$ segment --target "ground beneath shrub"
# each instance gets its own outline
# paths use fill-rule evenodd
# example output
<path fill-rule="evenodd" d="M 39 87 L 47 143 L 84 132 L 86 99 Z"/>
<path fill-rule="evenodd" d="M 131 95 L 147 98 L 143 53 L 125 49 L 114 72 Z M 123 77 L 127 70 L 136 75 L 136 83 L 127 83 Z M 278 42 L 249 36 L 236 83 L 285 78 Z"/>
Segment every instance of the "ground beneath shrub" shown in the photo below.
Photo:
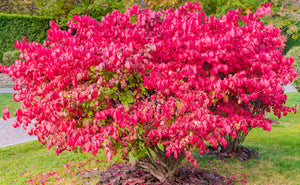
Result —
<path fill-rule="evenodd" d="M 211 146 L 208 147 L 204 154 L 212 156 L 216 156 L 218 159 L 227 158 L 238 158 L 243 161 L 246 161 L 250 159 L 250 158 L 254 158 L 258 157 L 258 153 L 256 150 L 249 148 L 243 147 L 245 146 L 240 146 L 237 153 L 227 153 L 223 146 L 220 145 L 216 148 L 215 148 Z"/>
<path fill-rule="evenodd" d="M 101 185 L 107 184 L 112 185 L 141 185 L 139 184 L 148 185 L 206 185 L 228 185 L 233 183 L 228 177 L 228 179 L 219 175 L 199 170 L 195 168 L 191 167 L 180 167 L 175 174 L 174 180 L 167 182 L 160 182 L 154 177 L 150 174 L 144 171 L 140 168 L 136 167 L 126 164 L 117 164 L 119 165 L 114 165 L 110 167 L 105 171 L 100 174 L 101 181 L 96 184 Z"/>

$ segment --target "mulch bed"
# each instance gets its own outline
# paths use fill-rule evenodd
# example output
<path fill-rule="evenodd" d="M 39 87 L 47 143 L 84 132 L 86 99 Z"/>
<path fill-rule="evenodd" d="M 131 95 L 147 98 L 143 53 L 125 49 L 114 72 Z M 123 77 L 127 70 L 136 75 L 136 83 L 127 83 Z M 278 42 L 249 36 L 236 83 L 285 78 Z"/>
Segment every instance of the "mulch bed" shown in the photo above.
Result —
<path fill-rule="evenodd" d="M 140 168 L 136 167 L 126 164 L 120 164 L 116 165 L 113 165 L 99 175 L 102 180 L 96 184 L 99 185 L 107 184 L 112 185 L 142 185 L 140 184 L 147 185 L 184 185 L 225 185 L 234 184 L 231 180 L 216 174 L 205 172 L 192 167 L 180 167 L 177 171 L 173 180 L 169 182 L 161 182 L 150 174 L 144 171 Z"/>
<path fill-rule="evenodd" d="M 216 148 L 215 148 L 211 146 L 207 147 L 207 149 L 204 154 L 212 156 L 216 156 L 218 159 L 229 158 L 238 158 L 243 161 L 246 161 L 250 159 L 251 158 L 256 158 L 258 157 L 258 153 L 256 150 L 249 148 L 243 147 L 245 146 L 240 146 L 237 153 L 227 153 L 223 146 L 220 145 Z"/>
<path fill-rule="evenodd" d="M 116 164 L 111 166 L 103 172 L 99 173 L 92 172 L 88 172 L 85 176 L 93 176 L 102 179 L 95 185 L 229 185 L 234 184 L 232 180 L 228 178 L 213 173 L 207 172 L 197 169 L 193 167 L 180 167 L 175 174 L 173 180 L 168 182 L 161 182 L 153 176 L 147 172 L 140 168 L 134 165 L 126 164 Z M 258 153 L 253 149 L 248 148 L 241 146 L 240 147 L 237 153 L 227 153 L 225 149 L 221 145 L 217 148 L 208 146 L 205 155 L 215 156 L 218 158 L 238 158 L 243 161 L 247 161 L 251 158 L 258 157 Z"/>

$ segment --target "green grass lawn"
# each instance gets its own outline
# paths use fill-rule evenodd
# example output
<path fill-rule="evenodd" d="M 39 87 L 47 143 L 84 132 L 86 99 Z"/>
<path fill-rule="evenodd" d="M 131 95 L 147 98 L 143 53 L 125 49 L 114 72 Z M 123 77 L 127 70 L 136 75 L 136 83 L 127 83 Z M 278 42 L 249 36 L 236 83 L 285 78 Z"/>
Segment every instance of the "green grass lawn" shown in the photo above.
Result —
<path fill-rule="evenodd" d="M 288 113 L 288 115 L 286 116 L 282 116 L 281 119 L 277 119 L 279 118 L 276 116 L 271 112 L 268 116 L 270 119 L 275 120 L 281 122 L 290 122 L 288 123 L 297 122 L 299 119 L 300 121 L 300 114 L 296 114 L 296 116 L 294 116 L 294 113 Z M 287 106 L 291 107 L 295 104 L 300 104 L 300 94 L 296 92 L 292 92 L 290 93 L 285 93 L 288 95 L 288 99 L 286 103 Z M 300 110 L 299 106 L 297 109 L 297 112 L 299 112 Z"/>
<path fill-rule="evenodd" d="M 300 180 L 300 115 L 299 110 L 296 115 L 290 114 L 277 124 L 273 124 L 271 132 L 268 132 L 258 128 L 252 130 L 246 140 L 244 146 L 255 149 L 260 153 L 258 158 L 243 162 L 237 159 L 219 159 L 209 156 L 200 157 L 197 152 L 195 155 L 198 161 L 199 168 L 207 171 L 214 172 L 235 180 L 236 184 L 243 184 L 244 181 L 248 184 L 299 184 Z M 64 152 L 57 157 L 53 149 L 49 150 L 36 141 L 33 141 L 18 145 L 0 148 L 0 184 L 8 185 L 13 184 L 24 184 L 25 181 L 31 179 L 38 179 L 34 182 L 40 185 L 42 181 L 48 181 L 54 184 L 95 184 L 98 180 L 95 178 L 86 178 L 78 174 L 84 171 L 99 171 L 99 169 L 103 169 L 111 164 L 106 162 L 105 154 L 99 153 L 97 157 L 82 153 Z M 287 104 L 290 105 L 300 101 L 300 94 L 296 93 L 288 93 L 289 98 Z M 47 174 L 53 170 L 57 173 L 52 175 L 47 179 Z"/>
<path fill-rule="evenodd" d="M 210 156 L 198 157 L 199 163 L 199 167 L 210 171 L 214 171 L 225 176 L 230 177 L 238 181 L 244 180 L 248 182 L 248 184 L 299 184 L 300 180 L 300 120 L 294 124 L 288 123 L 282 123 L 279 125 L 273 125 L 272 131 L 268 132 L 261 129 L 255 129 L 250 132 L 246 139 L 244 146 L 257 150 L 259 154 L 258 158 L 243 162 L 236 159 L 225 159 L 221 160 Z"/>
<path fill-rule="evenodd" d="M 85 178 L 77 173 L 79 172 L 94 171 L 98 172 L 100 168 L 104 168 L 112 163 L 107 163 L 105 155 L 101 152 L 97 157 L 90 154 L 82 153 L 64 152 L 57 156 L 52 148 L 50 151 L 37 141 L 31 141 L 22 144 L 0 148 L 0 184 L 3 185 L 18 184 L 23 185 L 28 179 L 37 179 L 34 184 L 41 184 L 46 178 L 48 173 L 52 171 L 56 171 L 56 174 L 49 177 L 48 179 L 55 184 L 79 184 L 77 185 L 86 184 L 95 184 L 100 180 L 89 178 Z"/>
<path fill-rule="evenodd" d="M 20 103 L 14 101 L 13 98 L 13 94 L 11 93 L 0 93 L 0 115 L 2 119 L 3 113 L 3 109 L 6 107 L 8 107 L 10 114 L 11 117 L 14 117 L 15 110 L 20 108 Z"/>

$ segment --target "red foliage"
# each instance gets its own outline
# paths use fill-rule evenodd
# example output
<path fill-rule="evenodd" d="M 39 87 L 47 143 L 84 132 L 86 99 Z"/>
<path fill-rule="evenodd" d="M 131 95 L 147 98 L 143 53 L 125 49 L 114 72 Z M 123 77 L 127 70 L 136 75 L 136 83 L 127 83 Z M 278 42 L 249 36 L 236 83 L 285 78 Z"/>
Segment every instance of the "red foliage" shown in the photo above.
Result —
<path fill-rule="evenodd" d="M 22 124 L 26 128 L 32 120 L 36 120 L 35 127 L 28 132 L 32 135 L 36 135 L 41 142 L 51 148 L 54 144 L 57 154 L 65 150 L 80 148 L 87 152 L 92 151 L 95 155 L 100 148 L 105 150 L 108 160 L 118 151 L 126 155 L 132 147 L 138 151 L 141 142 L 145 146 L 161 144 L 166 146 L 166 155 L 177 155 L 183 151 L 187 159 L 197 164 L 192 155 L 193 147 L 199 148 L 202 153 L 205 148 L 204 140 L 216 147 L 219 142 L 226 147 L 226 140 L 222 137 L 227 134 L 235 136 L 237 131 L 243 130 L 245 133 L 249 127 L 261 127 L 269 132 L 271 121 L 263 117 L 265 112 L 272 109 L 278 117 L 296 109 L 284 106 L 287 97 L 282 90 L 282 84 L 291 82 L 297 75 L 292 66 L 293 59 L 282 57 L 282 36 L 279 28 L 275 28 L 271 25 L 264 26 L 259 18 L 270 11 L 270 5 L 264 5 L 253 14 L 249 12 L 247 16 L 240 16 L 240 10 L 231 10 L 220 18 L 206 17 L 198 4 L 188 3 L 176 10 L 156 11 L 138 9 L 137 4 L 122 14 L 116 10 L 104 17 L 100 23 L 87 16 L 74 16 L 74 22 L 69 22 L 69 31 L 63 31 L 51 20 L 48 40 L 42 44 L 34 42 L 16 42 L 15 46 L 22 51 L 21 58 L 9 68 L 2 66 L 1 71 L 10 75 L 16 82 L 15 89 L 19 91 L 14 97 L 15 101 L 21 102 L 21 109 L 16 111 L 17 120 L 13 123 L 15 128 Z M 25 85 L 25 89 L 21 88 L 20 83 Z"/>
<path fill-rule="evenodd" d="M 10 119 L 10 114 L 7 107 L 5 107 L 3 111 L 3 119 L 5 120 Z"/>

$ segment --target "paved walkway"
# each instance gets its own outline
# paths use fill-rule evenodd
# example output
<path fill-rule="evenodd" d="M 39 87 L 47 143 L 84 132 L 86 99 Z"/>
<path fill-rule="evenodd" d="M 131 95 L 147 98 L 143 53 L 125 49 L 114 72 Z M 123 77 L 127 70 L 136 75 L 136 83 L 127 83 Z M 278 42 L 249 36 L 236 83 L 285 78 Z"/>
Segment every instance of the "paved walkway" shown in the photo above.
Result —
<path fill-rule="evenodd" d="M 284 91 L 285 93 L 290 92 L 297 92 L 297 90 L 293 85 L 289 84 L 284 88 L 286 90 Z"/>
<path fill-rule="evenodd" d="M 38 138 L 35 136 L 29 136 L 27 132 L 29 131 L 23 129 L 23 127 L 15 128 L 12 127 L 12 125 L 13 121 L 17 118 L 13 118 L 8 120 L 3 120 L 1 117 L 0 120 L 0 148 L 3 147 L 17 144 L 33 140 L 35 140 Z M 17 92 L 12 89 L 14 88 L 0 88 L 0 93 L 15 93 Z"/>
<path fill-rule="evenodd" d="M 22 126 L 17 128 L 13 128 L 12 125 L 13 121 L 17 118 L 12 118 L 8 120 L 0 120 L 0 148 L 3 147 L 11 145 L 13 145 L 37 139 L 37 137 L 35 136 L 29 136 L 27 132 L 28 132 L 28 130 L 24 130 Z"/>
<path fill-rule="evenodd" d="M 17 91 L 14 91 L 13 88 L 0 88 L 0 93 L 17 93 Z"/>

